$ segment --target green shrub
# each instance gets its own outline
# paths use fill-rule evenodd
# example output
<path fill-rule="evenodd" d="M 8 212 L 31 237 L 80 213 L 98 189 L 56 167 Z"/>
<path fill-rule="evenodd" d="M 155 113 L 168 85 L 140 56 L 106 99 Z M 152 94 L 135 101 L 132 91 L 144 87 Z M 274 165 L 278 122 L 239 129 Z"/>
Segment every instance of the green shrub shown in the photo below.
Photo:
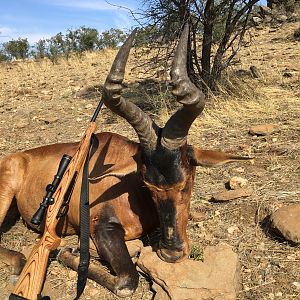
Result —
<path fill-rule="evenodd" d="M 189 257 L 190 258 L 196 261 L 203 261 L 203 251 L 199 246 L 193 245 L 192 245 Z"/>
<path fill-rule="evenodd" d="M 18 40 L 12 40 L 5 43 L 3 45 L 5 52 L 10 58 L 19 59 L 23 59 L 28 58 L 30 45 L 26 37 L 26 39 L 19 38 Z"/>

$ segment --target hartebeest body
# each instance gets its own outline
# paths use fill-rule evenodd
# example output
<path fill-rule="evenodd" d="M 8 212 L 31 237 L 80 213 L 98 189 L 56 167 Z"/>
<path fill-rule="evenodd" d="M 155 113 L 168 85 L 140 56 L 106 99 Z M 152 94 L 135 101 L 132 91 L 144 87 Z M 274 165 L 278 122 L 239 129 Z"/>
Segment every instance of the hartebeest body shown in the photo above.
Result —
<path fill-rule="evenodd" d="M 140 143 L 133 142 L 117 134 L 109 133 L 97 133 L 99 144 L 90 162 L 90 193 L 91 225 L 90 236 L 96 246 L 99 256 L 106 260 L 117 275 L 111 282 L 104 275 L 100 282 L 120 296 L 127 296 L 133 293 L 138 284 L 138 274 L 130 258 L 125 241 L 140 237 L 159 226 L 161 231 L 161 238 L 157 252 L 160 258 L 168 262 L 177 262 L 187 257 L 189 253 L 189 245 L 186 232 L 191 196 L 196 166 L 202 165 L 207 166 L 216 165 L 245 158 L 213 151 L 205 151 L 187 144 L 187 136 L 191 124 L 204 108 L 205 98 L 201 91 L 189 80 L 186 69 L 186 57 L 188 33 L 187 25 L 183 31 L 175 54 L 171 74 L 173 93 L 182 106 L 167 122 L 163 128 L 159 128 L 141 109 L 121 96 L 122 84 L 126 64 L 134 34 L 129 37 L 118 53 L 104 86 L 103 99 L 107 107 L 117 114 L 125 118 L 134 128 L 139 138 Z M 51 145 L 13 154 L 3 158 L 0 163 L 0 225 L 2 224 L 12 202 L 16 201 L 18 209 L 25 222 L 31 226 L 30 221 L 42 198 L 47 184 L 51 182 L 63 153 L 71 155 L 76 151 L 77 143 Z M 67 235 L 78 234 L 79 228 L 79 205 L 80 179 L 75 185 L 70 201 L 68 213 L 58 229 L 59 233 Z M 15 273 L 20 272 L 25 258 L 22 254 L 0 247 L 0 258 L 15 267 Z M 70 259 L 72 253 L 66 252 L 60 257 L 66 264 L 73 265 Z M 44 230 L 41 226 L 38 230 Z"/>

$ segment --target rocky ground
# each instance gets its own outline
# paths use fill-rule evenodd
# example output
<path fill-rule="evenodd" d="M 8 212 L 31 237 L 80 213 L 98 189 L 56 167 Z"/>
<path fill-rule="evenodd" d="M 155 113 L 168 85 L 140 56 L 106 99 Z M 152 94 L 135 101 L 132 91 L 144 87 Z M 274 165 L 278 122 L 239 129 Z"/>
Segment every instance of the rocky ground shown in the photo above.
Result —
<path fill-rule="evenodd" d="M 300 22 L 292 22 L 275 28 L 265 27 L 254 30 L 249 46 L 240 52 L 237 64 L 232 68 L 221 97 L 215 97 L 209 102 L 203 115 L 194 123 L 189 136 L 189 141 L 205 149 L 221 149 L 233 153 L 254 156 L 254 163 L 233 164 L 215 169 L 198 168 L 192 201 L 188 232 L 192 247 L 191 259 L 201 260 L 203 249 L 207 246 L 214 246 L 222 242 L 229 244 L 238 255 L 241 265 L 240 277 L 242 286 L 237 299 L 300 299 L 300 251 L 298 245 L 287 241 L 271 228 L 269 216 L 279 208 L 299 203 L 300 188 L 299 163 L 300 130 L 299 126 L 300 108 L 300 43 L 292 39 L 293 31 L 300 27 Z M 49 61 L 35 62 L 17 62 L 0 66 L 0 155 L 52 143 L 79 140 L 98 101 L 102 85 L 114 56 L 115 51 L 108 51 L 76 58 L 53 65 Z M 54 258 L 49 266 L 44 293 L 55 299 L 73 299 L 76 285 L 76 273 L 62 266 Z M 126 75 L 126 94 L 146 108 L 154 108 L 157 101 L 164 100 L 169 107 L 167 98 L 158 86 L 135 79 L 142 76 L 129 71 Z M 3 233 L 1 244 L 11 249 L 19 250 L 28 255 L 29 250 L 36 242 L 38 235 L 24 226 L 20 219 L 10 231 Z M 253 191 L 249 196 L 221 202 L 211 202 L 212 195 L 224 191 L 228 181 L 235 176 L 248 180 L 245 186 Z M 99 131 L 123 132 L 126 136 L 135 139 L 134 131 L 122 120 L 104 109 L 97 122 Z M 83 299 L 119 299 L 111 293 L 92 281 L 88 281 Z M 8 267 L 0 262 L 0 287 L 3 299 L 12 291 L 14 280 Z M 153 299 L 154 293 L 151 289 L 151 280 L 141 275 L 139 289 L 130 299 Z M 249 128 L 259 124 L 274 124 L 274 129 L 264 135 L 249 134 Z M 169 111 L 164 109 L 159 113 L 151 113 L 160 122 L 166 121 Z M 248 70 L 254 65 L 261 74 L 255 79 Z"/>

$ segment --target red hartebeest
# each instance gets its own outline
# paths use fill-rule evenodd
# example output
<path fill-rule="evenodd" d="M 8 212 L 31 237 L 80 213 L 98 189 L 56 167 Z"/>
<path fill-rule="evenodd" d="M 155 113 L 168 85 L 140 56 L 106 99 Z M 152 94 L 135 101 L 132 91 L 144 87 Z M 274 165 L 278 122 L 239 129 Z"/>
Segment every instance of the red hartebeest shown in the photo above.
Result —
<path fill-rule="evenodd" d="M 138 274 L 129 256 L 125 241 L 138 238 L 160 225 L 161 236 L 157 253 L 162 260 L 169 262 L 179 262 L 189 254 L 189 246 L 186 230 L 196 166 L 208 166 L 217 165 L 232 161 L 248 159 L 218 152 L 201 150 L 195 146 L 187 145 L 187 137 L 190 126 L 204 108 L 205 96 L 189 79 L 186 68 L 186 58 L 188 34 L 188 27 L 185 26 L 176 50 L 171 71 L 173 93 L 182 107 L 172 115 L 163 128 L 158 127 L 149 116 L 134 104 L 124 99 L 121 95 L 125 67 L 134 36 L 130 36 L 119 51 L 104 85 L 103 98 L 106 105 L 110 110 L 126 119 L 136 131 L 140 143 L 133 142 L 120 135 L 111 133 L 97 133 L 99 145 L 90 162 L 90 193 L 91 225 L 90 236 L 96 246 L 99 256 L 108 262 L 116 275 L 112 281 L 104 279 L 100 282 L 119 296 L 127 296 L 133 293 L 138 284 Z M 30 221 L 44 194 L 45 186 L 51 181 L 63 154 L 73 155 L 77 147 L 78 143 L 68 143 L 45 146 L 9 155 L 3 158 L 0 163 L 0 225 L 1 225 L 13 201 L 16 201 L 18 209 L 25 222 L 31 226 Z M 80 180 L 74 187 L 69 206 L 69 210 L 58 231 L 66 235 L 77 234 L 79 229 L 79 206 Z M 0 247 L 0 258 L 14 266 L 16 274 L 20 271 L 24 262 L 24 256 L 17 252 Z M 70 258 L 73 254 L 69 252 L 60 257 L 67 264 L 72 265 Z M 42 226 L 36 229 L 43 230 Z"/>

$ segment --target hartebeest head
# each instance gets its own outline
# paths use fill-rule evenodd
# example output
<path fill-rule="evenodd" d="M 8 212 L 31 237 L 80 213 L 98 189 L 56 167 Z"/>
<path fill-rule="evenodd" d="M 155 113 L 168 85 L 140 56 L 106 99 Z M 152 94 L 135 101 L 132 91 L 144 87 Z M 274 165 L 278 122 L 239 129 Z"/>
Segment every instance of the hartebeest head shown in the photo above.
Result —
<path fill-rule="evenodd" d="M 126 119 L 133 127 L 138 135 L 141 147 L 141 163 L 139 169 L 143 182 L 150 192 L 156 206 L 160 222 L 161 238 L 158 253 L 161 259 L 170 262 L 179 261 L 187 256 L 189 252 L 189 247 L 186 232 L 192 187 L 194 181 L 195 167 L 199 165 L 214 165 L 240 159 L 236 157 L 212 151 L 203 151 L 187 144 L 187 137 L 190 127 L 195 119 L 203 110 L 205 103 L 205 96 L 189 79 L 186 68 L 187 58 L 187 46 L 189 29 L 186 24 L 181 35 L 175 54 L 171 71 L 171 83 L 173 87 L 172 93 L 183 106 L 172 115 L 163 128 L 158 127 L 152 119 L 134 104 L 126 100 L 121 96 L 122 84 L 127 60 L 134 37 L 134 31 L 119 50 L 105 83 L 103 93 L 103 99 L 105 103 L 112 111 Z"/>

